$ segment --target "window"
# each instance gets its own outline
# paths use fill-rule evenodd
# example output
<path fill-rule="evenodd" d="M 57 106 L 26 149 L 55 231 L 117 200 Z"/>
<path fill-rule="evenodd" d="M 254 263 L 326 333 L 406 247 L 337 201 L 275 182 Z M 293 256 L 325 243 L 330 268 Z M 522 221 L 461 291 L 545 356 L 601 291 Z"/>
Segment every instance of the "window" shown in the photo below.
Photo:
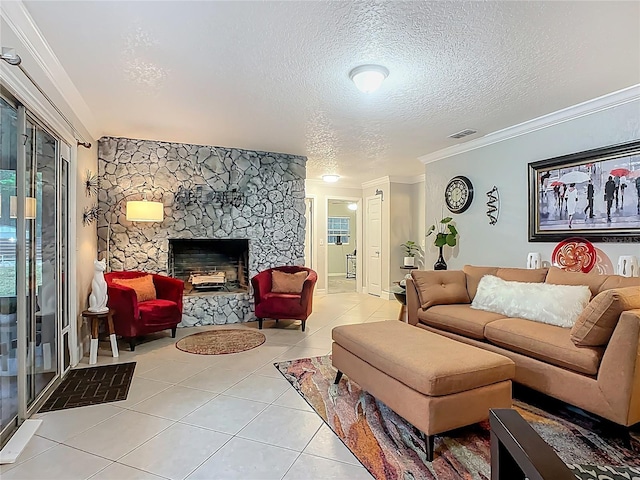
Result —
<path fill-rule="evenodd" d="M 336 244 L 338 235 L 342 243 L 343 244 L 348 244 L 350 237 L 350 217 L 328 217 L 328 244 Z"/>

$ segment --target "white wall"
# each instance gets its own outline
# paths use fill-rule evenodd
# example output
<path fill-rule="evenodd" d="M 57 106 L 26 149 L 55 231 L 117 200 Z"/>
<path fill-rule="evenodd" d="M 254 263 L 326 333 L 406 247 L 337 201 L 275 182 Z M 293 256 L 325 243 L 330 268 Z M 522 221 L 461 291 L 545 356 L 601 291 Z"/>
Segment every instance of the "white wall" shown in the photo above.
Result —
<path fill-rule="evenodd" d="M 354 202 L 346 201 L 338 201 L 342 203 L 333 203 L 336 201 L 330 200 L 328 210 L 328 217 L 348 217 L 350 221 L 351 236 L 348 244 L 344 243 L 341 245 L 330 244 L 327 246 L 328 252 L 328 273 L 330 276 L 335 275 L 346 276 L 346 254 L 351 253 L 356 249 L 357 230 L 356 211 L 350 210 L 347 205 Z"/>
<path fill-rule="evenodd" d="M 444 203 L 443 193 L 446 183 L 455 175 L 465 175 L 472 181 L 474 188 L 474 199 L 472 205 L 465 213 L 453 216 L 460 235 L 458 246 L 453 249 L 445 247 L 445 257 L 450 269 L 459 269 L 465 264 L 525 267 L 527 252 L 541 252 L 544 261 L 549 261 L 556 242 L 550 243 L 528 242 L 528 163 L 567 154 L 639 139 L 640 135 L 640 101 L 633 101 L 538 130 L 507 140 L 453 156 L 426 165 L 426 226 L 431 225 L 435 218 L 440 218 Z M 640 255 L 640 244 L 594 244 L 608 256 L 615 265 L 620 254 L 631 254 Z M 486 194 L 494 185 L 498 186 L 500 198 L 500 212 L 497 225 L 490 227 L 486 213 Z M 437 257 L 437 251 L 429 236 L 426 262 L 427 268 L 431 268 Z"/>
<path fill-rule="evenodd" d="M 88 307 L 88 298 L 91 288 L 91 281 L 94 273 L 93 262 L 97 257 L 97 222 L 87 226 L 83 226 L 82 219 L 85 207 L 97 204 L 97 196 L 87 197 L 84 185 L 87 169 L 96 175 L 98 169 L 97 150 L 97 142 L 93 142 L 91 149 L 79 148 L 77 152 L 77 165 L 76 178 L 77 186 L 75 212 L 76 224 L 76 255 L 77 295 L 76 299 L 77 305 L 78 344 L 83 347 L 79 352 L 87 351 L 90 334 L 88 326 L 83 324 L 80 313 Z"/>

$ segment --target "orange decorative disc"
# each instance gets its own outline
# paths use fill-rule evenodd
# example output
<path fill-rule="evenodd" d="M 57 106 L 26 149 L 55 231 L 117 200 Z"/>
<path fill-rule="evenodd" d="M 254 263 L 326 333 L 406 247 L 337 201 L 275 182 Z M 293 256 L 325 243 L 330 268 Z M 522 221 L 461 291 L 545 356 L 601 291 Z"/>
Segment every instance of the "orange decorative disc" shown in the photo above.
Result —
<path fill-rule="evenodd" d="M 582 238 L 574 237 L 565 240 L 559 243 L 555 248 L 552 255 L 552 264 L 567 271 L 574 272 L 580 272 L 587 273 L 592 270 L 596 263 L 597 259 L 597 255 L 596 250 L 592 243 Z"/>

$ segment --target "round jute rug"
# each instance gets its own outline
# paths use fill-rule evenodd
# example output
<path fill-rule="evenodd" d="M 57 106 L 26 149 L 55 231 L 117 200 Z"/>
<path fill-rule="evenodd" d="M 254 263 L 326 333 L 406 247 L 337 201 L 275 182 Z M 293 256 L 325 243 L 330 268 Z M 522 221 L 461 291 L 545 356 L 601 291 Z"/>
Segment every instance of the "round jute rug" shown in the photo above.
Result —
<path fill-rule="evenodd" d="M 236 353 L 256 348 L 265 342 L 266 338 L 262 333 L 241 329 L 219 329 L 193 334 L 183 338 L 176 343 L 177 348 L 188 353 L 204 355 L 216 355 Z"/>

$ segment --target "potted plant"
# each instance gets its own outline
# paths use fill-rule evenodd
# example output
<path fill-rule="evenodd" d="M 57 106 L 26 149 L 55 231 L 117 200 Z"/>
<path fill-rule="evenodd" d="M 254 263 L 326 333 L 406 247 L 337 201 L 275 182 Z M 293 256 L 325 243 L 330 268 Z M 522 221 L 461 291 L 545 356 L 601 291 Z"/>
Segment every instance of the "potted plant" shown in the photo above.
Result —
<path fill-rule="evenodd" d="M 436 230 L 436 225 L 431 225 L 426 235 L 436 234 L 435 235 L 434 245 L 439 248 L 439 257 L 434 266 L 434 270 L 446 270 L 447 266 L 443 256 L 443 248 L 446 244 L 451 247 L 455 247 L 457 243 L 456 237 L 458 236 L 458 232 L 454 225 L 451 225 L 452 217 L 445 217 L 438 222 L 437 233 Z"/>
<path fill-rule="evenodd" d="M 411 267 L 415 266 L 415 257 L 419 250 L 418 245 L 413 241 L 408 240 L 404 243 L 400 245 L 405 249 L 404 264 L 405 267 Z"/>

